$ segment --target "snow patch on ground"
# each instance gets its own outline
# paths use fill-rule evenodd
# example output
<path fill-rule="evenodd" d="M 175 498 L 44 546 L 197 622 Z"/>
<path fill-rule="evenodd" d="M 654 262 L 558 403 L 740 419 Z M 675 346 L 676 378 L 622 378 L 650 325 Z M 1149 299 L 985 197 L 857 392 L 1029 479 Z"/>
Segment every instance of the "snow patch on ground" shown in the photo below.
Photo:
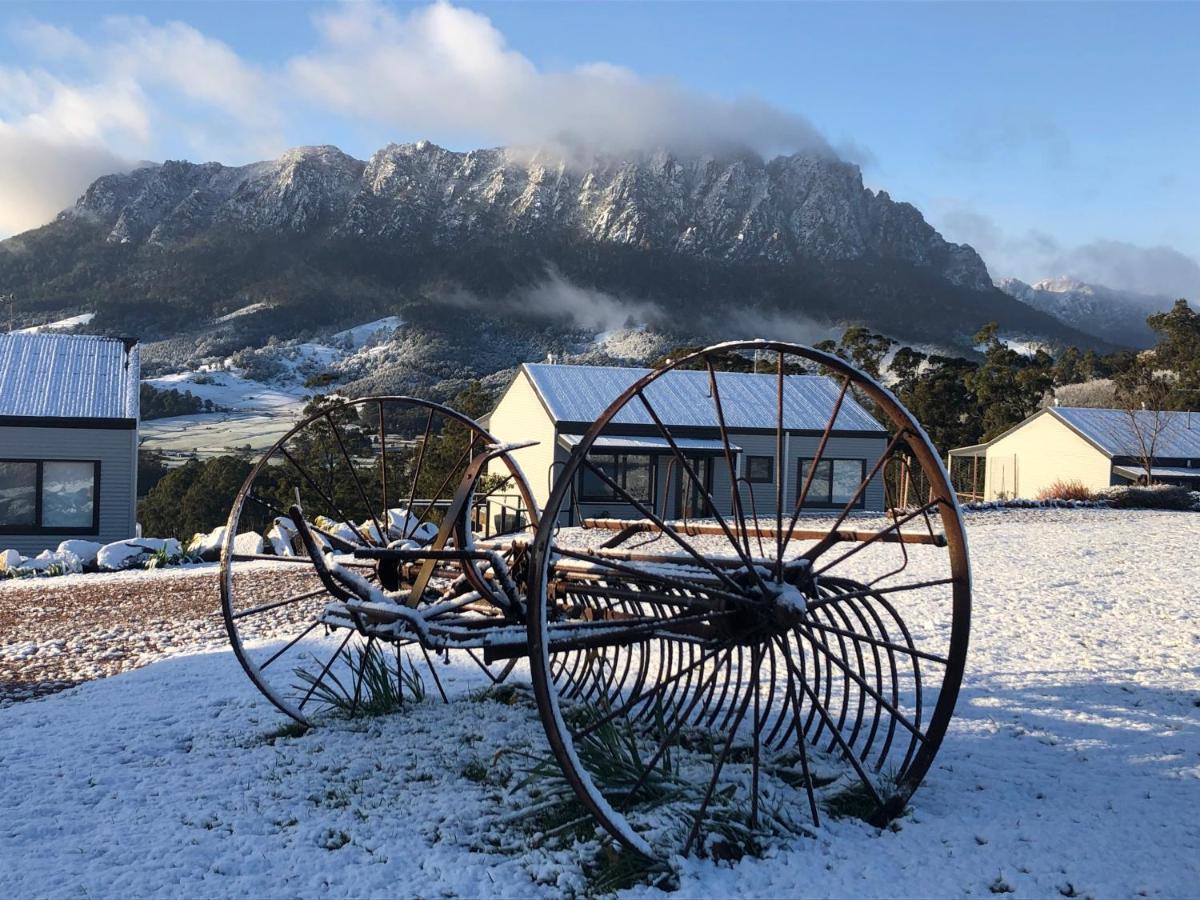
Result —
<path fill-rule="evenodd" d="M 240 308 L 231 312 L 218 317 L 214 319 L 214 323 L 224 323 L 244 316 L 249 315 L 272 308 L 272 304 L 264 302 L 256 302 Z"/>
<path fill-rule="evenodd" d="M 1200 518 L 1190 513 L 1066 509 L 975 512 L 967 517 L 975 577 L 972 646 L 957 713 L 935 765 L 894 830 L 879 831 L 855 819 L 827 820 L 816 838 L 734 865 L 682 859 L 680 896 L 992 896 L 1195 896 L 1200 877 L 1200 608 L 1195 604 Z M 136 671 L 0 710 L 0 823 L 5 858 L 21 863 L 0 867 L 0 894 L 11 896 L 392 896 L 398 892 L 428 896 L 557 896 L 582 884 L 577 856 L 546 851 L 495 845 L 489 819 L 504 805 L 502 788 L 466 773 L 512 764 L 512 749 L 545 754 L 545 739 L 530 709 L 464 699 L 483 677 L 470 663 L 435 664 L 454 701 L 448 706 L 433 697 L 401 714 L 352 722 L 333 721 L 299 738 L 282 735 L 285 719 L 255 692 L 229 651 L 180 653 Z"/>
<path fill-rule="evenodd" d="M 90 323 L 95 318 L 95 313 L 83 313 L 52 322 L 34 326 L 18 329 L 16 333 L 38 333 L 68 330 Z"/>

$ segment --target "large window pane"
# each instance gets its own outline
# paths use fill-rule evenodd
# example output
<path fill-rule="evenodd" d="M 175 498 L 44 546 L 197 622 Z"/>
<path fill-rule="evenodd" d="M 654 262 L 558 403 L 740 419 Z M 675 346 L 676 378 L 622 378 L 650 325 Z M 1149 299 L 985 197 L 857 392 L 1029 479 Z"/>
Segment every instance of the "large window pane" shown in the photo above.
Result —
<path fill-rule="evenodd" d="M 826 503 L 830 502 L 832 471 L 831 460 L 823 459 L 816 465 L 816 471 L 807 495 L 805 499 L 807 503 Z M 802 459 L 800 469 L 800 480 L 797 490 L 801 492 L 808 478 L 812 462 L 812 459 Z"/>
<path fill-rule="evenodd" d="M 36 496 L 37 462 L 0 462 L 0 527 L 33 527 L 36 523 Z"/>
<path fill-rule="evenodd" d="M 652 499 L 651 493 L 653 488 L 652 465 L 652 458 L 647 455 L 633 455 L 624 457 L 624 481 L 623 486 L 630 496 L 638 500 L 647 502 Z"/>
<path fill-rule="evenodd" d="M 580 489 L 581 499 L 588 500 L 609 500 L 615 496 L 615 492 L 592 468 L 585 464 L 581 469 L 581 476 Z M 595 469 L 600 469 L 610 479 L 619 484 L 620 479 L 616 464 L 616 458 L 610 454 L 595 454 L 589 453 L 587 459 Z"/>
<path fill-rule="evenodd" d="M 73 528 L 92 526 L 95 497 L 95 467 L 93 462 L 44 462 L 43 467 L 43 499 L 42 526 L 46 528 Z"/>
<path fill-rule="evenodd" d="M 832 502 L 844 504 L 850 500 L 857 490 L 865 474 L 862 460 L 840 460 L 832 460 Z"/>

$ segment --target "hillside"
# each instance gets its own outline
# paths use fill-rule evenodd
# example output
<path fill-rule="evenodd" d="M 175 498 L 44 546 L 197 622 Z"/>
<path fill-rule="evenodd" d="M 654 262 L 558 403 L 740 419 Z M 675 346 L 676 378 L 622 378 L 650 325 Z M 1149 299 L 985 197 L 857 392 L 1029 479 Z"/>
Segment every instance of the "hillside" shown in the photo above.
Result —
<path fill-rule="evenodd" d="M 965 347 L 979 325 L 995 319 L 1011 334 L 1087 344 L 1088 337 L 993 288 L 981 259 L 970 247 L 945 242 L 913 206 L 864 188 L 858 167 L 831 158 L 799 155 L 765 161 L 753 156 L 680 158 L 664 152 L 631 159 L 597 158 L 584 165 L 499 149 L 457 153 L 423 142 L 385 147 L 364 163 L 330 147 L 299 147 L 276 160 L 239 167 L 173 162 L 99 179 L 56 222 L 0 243 L 0 293 L 13 292 L 21 322 L 32 323 L 83 311 L 96 313 L 90 328 L 138 335 L 147 341 L 196 339 L 218 355 L 277 339 L 304 337 L 385 315 L 399 315 L 426 334 L 461 344 L 466 307 L 468 328 L 545 332 L 551 345 L 574 327 L 594 333 L 635 321 L 697 338 L 740 332 L 804 337 L 859 321 L 899 338 Z"/>

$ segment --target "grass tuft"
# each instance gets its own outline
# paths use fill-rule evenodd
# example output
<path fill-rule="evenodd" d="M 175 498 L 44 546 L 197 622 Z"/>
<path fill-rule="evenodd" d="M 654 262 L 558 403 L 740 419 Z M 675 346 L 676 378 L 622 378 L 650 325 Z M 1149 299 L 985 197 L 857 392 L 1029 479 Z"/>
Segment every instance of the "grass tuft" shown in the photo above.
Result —
<path fill-rule="evenodd" d="M 426 695 L 424 682 L 414 664 L 404 665 L 405 655 L 396 655 L 394 665 L 378 644 L 372 641 L 353 650 L 343 649 L 339 659 L 350 672 L 348 682 L 344 685 L 331 669 L 322 680 L 305 668 L 295 668 L 295 674 L 302 683 L 299 687 L 306 692 L 311 689 L 313 700 L 321 707 L 349 717 L 387 715 L 402 709 L 405 701 L 420 703 Z"/>

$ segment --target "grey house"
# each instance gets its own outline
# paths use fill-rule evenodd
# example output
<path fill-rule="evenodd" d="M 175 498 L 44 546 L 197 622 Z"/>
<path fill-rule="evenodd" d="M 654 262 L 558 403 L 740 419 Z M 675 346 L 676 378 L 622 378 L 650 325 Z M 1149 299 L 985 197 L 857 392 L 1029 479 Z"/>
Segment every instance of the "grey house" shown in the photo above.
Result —
<path fill-rule="evenodd" d="M 137 346 L 132 340 L 80 335 L 13 333 L 0 336 L 0 546 L 28 555 L 55 548 L 63 539 L 78 538 L 106 542 L 133 537 L 135 526 L 140 367 Z"/>
<path fill-rule="evenodd" d="M 775 374 L 719 373 L 717 377 L 744 508 L 774 519 L 776 481 L 781 482 L 785 509 L 791 510 L 839 394 L 839 385 L 820 375 L 785 375 L 783 460 L 776 473 L 777 380 Z M 650 370 L 642 368 L 525 364 L 483 424 L 503 442 L 538 441 L 537 445 L 514 453 L 532 487 L 535 503 L 544 507 L 557 475 L 583 434 L 617 396 Z M 588 457 L 660 517 L 667 519 L 709 515 L 701 493 L 691 485 L 665 437 L 639 403 L 628 404 L 593 445 Z M 647 388 L 648 399 L 724 516 L 731 508 L 730 478 L 706 371 L 671 370 Z M 840 411 L 804 506 L 807 513 L 842 509 L 885 449 L 888 437 L 882 426 L 849 396 Z M 577 478 L 573 508 L 563 518 L 564 525 L 580 517 L 642 518 L 637 509 L 584 467 Z M 882 477 L 874 477 L 856 507 L 863 512 L 880 512 L 885 504 Z"/>

